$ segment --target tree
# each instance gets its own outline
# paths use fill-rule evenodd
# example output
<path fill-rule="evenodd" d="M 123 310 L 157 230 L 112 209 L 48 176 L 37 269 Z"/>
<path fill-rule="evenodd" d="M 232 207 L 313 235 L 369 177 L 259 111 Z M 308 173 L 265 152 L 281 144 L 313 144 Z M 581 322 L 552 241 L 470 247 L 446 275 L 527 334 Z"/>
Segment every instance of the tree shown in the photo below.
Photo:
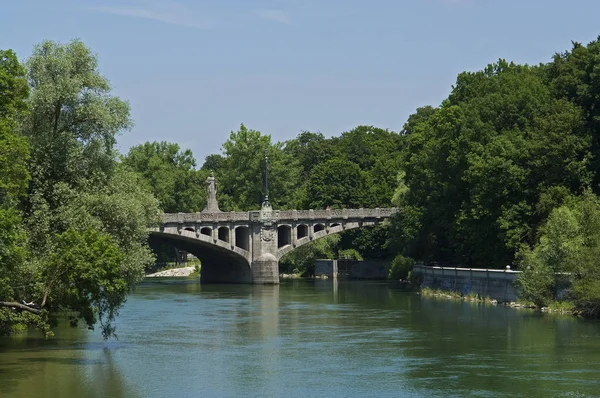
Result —
<path fill-rule="evenodd" d="M 308 182 L 308 200 L 307 207 L 314 209 L 323 209 L 329 206 L 339 208 L 356 208 L 363 207 L 365 186 L 365 178 L 358 165 L 350 161 L 341 159 L 332 159 L 314 167 L 310 175 Z"/>
<path fill-rule="evenodd" d="M 575 192 L 591 181 L 586 169 L 589 157 L 589 135 L 580 129 L 581 113 L 576 107 L 564 100 L 555 98 L 544 80 L 545 67 L 533 67 L 517 65 L 501 60 L 482 71 L 460 74 L 451 94 L 439 109 L 423 111 L 409 121 L 404 150 L 405 182 L 409 189 L 403 199 L 401 211 L 420 218 L 405 218 L 421 226 L 411 246 L 415 252 L 407 254 L 423 259 L 479 266 L 502 267 L 513 260 L 521 245 L 532 243 L 539 226 L 547 216 L 549 192 Z"/>
<path fill-rule="evenodd" d="M 286 142 L 284 150 L 291 155 L 292 159 L 296 159 L 302 171 L 303 178 L 307 178 L 315 166 L 333 158 L 339 157 L 339 147 L 336 147 L 331 140 L 326 139 L 322 133 L 314 133 L 307 131 L 303 131 L 295 138 Z"/>
<path fill-rule="evenodd" d="M 593 173 L 594 185 L 597 194 L 600 180 L 600 110 L 597 104 L 600 100 L 600 36 L 586 46 L 574 41 L 571 50 L 555 54 L 552 61 L 546 67 L 546 81 L 556 97 L 568 100 L 580 108 L 583 116 L 582 128 L 591 138 L 591 151 L 593 158 L 588 167 Z"/>
<path fill-rule="evenodd" d="M 26 79 L 26 70 L 18 61 L 14 53 L 10 50 L 4 51 L 0 50 L 0 206 L 9 207 L 17 203 L 26 191 L 29 175 L 27 169 L 27 162 L 29 158 L 29 150 L 26 140 L 16 132 L 15 125 L 17 118 L 22 117 L 27 109 L 26 101 L 29 91 Z"/>
<path fill-rule="evenodd" d="M 299 170 L 295 161 L 283 149 L 284 145 L 280 143 L 272 144 L 270 135 L 263 135 L 258 131 L 247 128 L 242 124 L 237 132 L 231 132 L 229 138 L 223 145 L 224 160 L 222 170 L 216 174 L 220 184 L 220 192 L 221 208 L 225 210 L 235 210 L 239 211 L 259 208 L 264 198 L 265 154 L 269 159 L 269 198 L 274 207 L 281 208 L 294 207 L 293 193 L 298 184 Z"/>
<path fill-rule="evenodd" d="M 224 158 L 222 155 L 218 154 L 210 154 L 205 157 L 205 161 L 202 166 L 201 169 L 209 172 L 211 171 L 219 173 L 223 167 L 224 163 Z"/>
<path fill-rule="evenodd" d="M 16 207 L 26 192 L 29 176 L 27 168 L 27 162 L 29 158 L 29 148 L 24 138 L 18 134 L 15 128 L 17 119 L 23 116 L 27 110 L 27 105 L 26 101 L 29 91 L 26 79 L 26 71 L 11 50 L 0 50 L 0 335 L 9 334 L 15 324 L 28 324 L 31 318 L 28 313 L 13 310 L 2 303 L 12 302 L 14 297 L 14 287 L 19 285 L 18 269 L 22 269 L 26 255 L 25 245 L 26 239 L 24 232 L 21 226 L 21 212 Z"/>
<path fill-rule="evenodd" d="M 531 301 L 540 306 L 546 306 L 557 298 L 561 289 L 563 298 L 573 300 L 576 309 L 584 316 L 596 317 L 600 316 L 600 267 L 597 260 L 600 253 L 600 204 L 598 199 L 589 189 L 583 195 L 553 210 L 544 225 L 540 230 L 540 239 L 532 249 L 524 248 L 520 254 L 520 266 L 523 271 L 518 280 L 523 298 Z"/>
<path fill-rule="evenodd" d="M 396 174 L 401 166 L 400 150 L 403 144 L 403 137 L 397 133 L 372 126 L 359 126 L 349 131 L 342 133 L 340 137 L 332 138 L 332 144 L 338 148 L 339 153 L 338 157 L 357 164 L 364 175 L 365 183 L 362 195 L 363 207 L 387 207 L 391 205 L 391 201 L 396 181 Z"/>
<path fill-rule="evenodd" d="M 110 84 L 97 70 L 97 58 L 81 41 L 75 40 L 65 45 L 46 40 L 35 47 L 32 55 L 27 62 L 28 80 L 32 91 L 29 101 L 31 108 L 30 116 L 24 120 L 24 132 L 31 146 L 32 158 L 30 170 L 32 177 L 30 192 L 51 192 L 55 182 L 67 182 L 71 187 L 84 188 L 90 184 L 103 184 L 110 175 L 115 164 L 116 152 L 114 146 L 118 134 L 132 126 L 128 103 L 110 95 Z"/>
<path fill-rule="evenodd" d="M 97 60 L 79 40 L 66 45 L 46 41 L 35 47 L 32 57 L 27 62 L 31 95 L 28 101 L 31 112 L 23 116 L 20 124 L 31 149 L 29 191 L 22 204 L 25 210 L 22 228 L 13 228 L 10 233 L 0 235 L 17 243 L 26 232 L 27 244 L 18 246 L 25 260 L 0 273 L 0 333 L 9 334 L 23 324 L 32 324 L 47 333 L 54 313 L 64 310 L 72 314 L 72 323 L 81 318 L 91 329 L 99 321 L 105 338 L 115 333 L 112 323 L 127 294 L 142 277 L 145 265 L 154 260 L 146 244 L 149 228 L 158 222 L 159 210 L 157 201 L 144 187 L 139 177 L 118 164 L 114 147 L 116 134 L 131 125 L 127 103 L 110 95 L 109 83 L 97 72 Z"/>
<path fill-rule="evenodd" d="M 122 157 L 122 163 L 141 175 L 157 198 L 164 212 L 168 213 L 183 212 L 194 212 L 202 210 L 206 200 L 203 185 L 207 174 L 196 171 L 196 161 L 190 149 L 180 150 L 179 144 L 163 142 L 148 142 L 131 148 L 126 156 Z"/>

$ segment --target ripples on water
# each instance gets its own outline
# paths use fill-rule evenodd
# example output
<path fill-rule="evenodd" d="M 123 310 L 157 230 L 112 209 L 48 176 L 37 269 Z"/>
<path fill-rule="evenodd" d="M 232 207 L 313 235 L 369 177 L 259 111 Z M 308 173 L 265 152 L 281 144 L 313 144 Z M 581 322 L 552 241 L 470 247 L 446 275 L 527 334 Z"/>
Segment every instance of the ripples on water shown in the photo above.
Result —
<path fill-rule="evenodd" d="M 453 302 L 421 297 L 383 282 L 321 281 L 292 280 L 277 286 L 201 285 L 192 280 L 159 280 L 147 281 L 137 289 L 121 312 L 117 326 L 118 340 L 102 341 L 99 332 L 58 327 L 55 339 L 22 338 L 0 339 L 0 397 L 280 397 L 422 397 L 474 396 L 581 397 L 600 396 L 600 323 L 471 303 Z"/>

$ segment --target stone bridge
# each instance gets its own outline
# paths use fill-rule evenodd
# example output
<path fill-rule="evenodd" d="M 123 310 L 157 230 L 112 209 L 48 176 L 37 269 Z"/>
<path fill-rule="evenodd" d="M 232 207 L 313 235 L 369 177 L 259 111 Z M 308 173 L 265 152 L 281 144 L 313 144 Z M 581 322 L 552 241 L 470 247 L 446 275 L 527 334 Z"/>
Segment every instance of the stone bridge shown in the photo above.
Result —
<path fill-rule="evenodd" d="M 396 208 L 313 210 L 273 210 L 266 197 L 261 210 L 242 212 L 221 212 L 216 201 L 216 183 L 211 175 L 207 181 L 208 205 L 201 213 L 186 213 L 164 214 L 162 224 L 151 232 L 152 237 L 193 254 L 202 261 L 201 281 L 207 283 L 240 283 L 273 284 L 279 283 L 278 262 L 284 255 L 305 244 L 328 235 L 342 232 L 347 230 L 375 225 L 390 217 L 396 212 Z"/>

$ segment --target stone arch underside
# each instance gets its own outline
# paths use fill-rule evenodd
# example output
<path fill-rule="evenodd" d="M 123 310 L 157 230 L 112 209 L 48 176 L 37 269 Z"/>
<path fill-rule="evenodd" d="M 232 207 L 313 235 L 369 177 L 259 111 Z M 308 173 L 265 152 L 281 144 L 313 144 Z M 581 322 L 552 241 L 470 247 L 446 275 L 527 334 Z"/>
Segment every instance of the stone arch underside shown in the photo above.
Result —
<path fill-rule="evenodd" d="M 308 236 L 296 240 L 295 246 L 289 244 L 279 248 L 277 252 L 277 259 L 280 260 L 285 255 L 301 246 L 302 246 L 308 243 L 327 236 L 347 231 L 353 229 L 369 227 L 379 224 L 384 220 L 374 221 L 352 222 L 344 225 L 338 224 L 323 229 L 313 233 L 312 239 Z M 322 223 L 316 223 L 315 225 L 325 225 Z"/>
<path fill-rule="evenodd" d="M 151 235 L 153 239 L 159 242 L 166 243 L 192 254 L 199 258 L 202 264 L 201 277 L 201 283 L 252 283 L 252 273 L 248 256 L 250 256 L 238 248 L 234 251 L 218 245 L 214 244 L 206 239 L 206 235 L 201 235 L 200 239 L 189 236 L 186 230 L 180 235 L 168 233 L 153 231 Z"/>

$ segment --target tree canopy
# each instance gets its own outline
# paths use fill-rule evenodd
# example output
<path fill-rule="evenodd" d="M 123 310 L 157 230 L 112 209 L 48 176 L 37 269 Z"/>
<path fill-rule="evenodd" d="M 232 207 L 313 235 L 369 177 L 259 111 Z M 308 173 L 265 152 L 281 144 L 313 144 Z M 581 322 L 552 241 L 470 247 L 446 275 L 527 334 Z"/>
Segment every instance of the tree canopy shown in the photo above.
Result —
<path fill-rule="evenodd" d="M 163 142 L 148 142 L 132 147 L 126 156 L 122 157 L 122 163 L 138 173 L 147 183 L 150 189 L 158 200 L 163 211 L 167 213 L 180 212 L 194 212 L 202 210 L 206 200 L 203 185 L 203 181 L 207 174 L 196 170 L 196 161 L 190 149 L 181 150 L 178 144 Z"/>
<path fill-rule="evenodd" d="M 114 147 L 117 135 L 131 126 L 128 103 L 110 95 L 110 84 L 97 70 L 97 59 L 82 42 L 76 40 L 66 44 L 45 41 L 36 47 L 23 68 L 10 51 L 1 52 L 0 88 L 12 94 L 2 96 L 2 121 L 0 125 L 0 169 L 7 172 L 0 174 L 0 196 L 2 200 L 0 234 L 0 333 L 8 334 L 25 325 L 33 325 L 48 333 L 58 313 L 68 312 L 72 325 L 82 319 L 90 329 L 100 322 L 104 337 L 114 334 L 112 322 L 128 293 L 143 276 L 144 267 L 153 261 L 153 256 L 146 244 L 148 228 L 158 222 L 159 210 L 157 201 L 143 185 L 139 176 L 119 165 Z"/>

